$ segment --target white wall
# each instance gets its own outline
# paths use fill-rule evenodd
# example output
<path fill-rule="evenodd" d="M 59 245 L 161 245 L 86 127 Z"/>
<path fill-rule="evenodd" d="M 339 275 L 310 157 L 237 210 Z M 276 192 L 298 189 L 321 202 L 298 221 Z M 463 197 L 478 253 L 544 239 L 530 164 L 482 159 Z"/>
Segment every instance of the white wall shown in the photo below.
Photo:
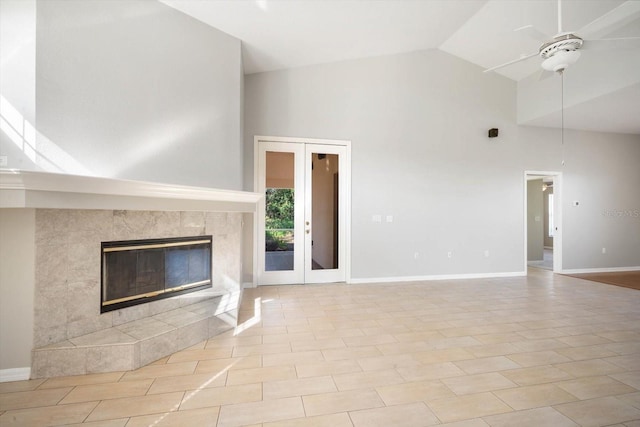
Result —
<path fill-rule="evenodd" d="M 531 261 L 538 260 L 543 260 L 543 204 L 542 179 L 527 181 L 527 260 Z"/>
<path fill-rule="evenodd" d="M 569 132 L 565 136 L 567 166 L 563 169 L 559 130 L 516 126 L 516 83 L 497 75 L 483 74 L 481 68 L 437 50 L 431 50 L 250 75 L 245 78 L 245 190 L 253 187 L 253 135 L 290 136 L 352 140 L 352 278 L 357 279 L 458 274 L 505 273 L 522 271 L 524 253 L 523 170 L 558 170 L 564 172 L 565 225 L 565 268 L 610 267 L 640 265 L 639 239 L 638 219 L 608 220 L 599 215 L 608 205 L 638 208 L 640 193 L 630 191 L 639 186 L 637 166 L 640 155 L 639 136 Z M 567 203 L 575 197 L 587 198 L 588 182 L 617 189 L 623 180 L 621 192 L 615 191 L 608 202 L 593 195 L 593 210 L 588 217 L 578 219 L 579 211 L 569 211 Z M 599 246 L 598 237 L 586 238 L 583 229 L 601 228 L 608 245 L 616 246 L 615 254 L 598 264 L 585 248 Z M 393 223 L 372 223 L 374 214 L 393 215 Z M 494 127 L 501 129 L 499 138 L 487 139 L 487 129 Z M 597 166 L 604 157 L 607 167 Z M 613 236 L 624 238 L 618 244 Z"/>
<path fill-rule="evenodd" d="M 0 155 L 7 157 L 7 167 L 18 169 L 35 169 L 35 163 L 29 158 L 34 154 L 32 149 L 35 145 L 35 135 L 33 131 L 36 111 L 35 82 L 36 56 L 35 52 L 36 20 L 36 0 L 1 0 L 0 5 L 0 94 L 1 98 L 0 107 Z"/>
<path fill-rule="evenodd" d="M 23 368 L 27 369 L 30 365 L 31 353 L 33 346 L 33 323 L 35 280 L 35 209 L 0 209 L 0 292 L 1 296 L 0 301 L 0 373 L 5 374 L 7 370 Z"/>
<path fill-rule="evenodd" d="M 38 145 L 43 150 L 41 161 L 49 170 L 58 168 L 63 172 L 233 189 L 242 187 L 242 70 L 240 41 L 158 2 L 142 0 L 117 1 L 39 0 L 37 4 L 37 115 Z"/>

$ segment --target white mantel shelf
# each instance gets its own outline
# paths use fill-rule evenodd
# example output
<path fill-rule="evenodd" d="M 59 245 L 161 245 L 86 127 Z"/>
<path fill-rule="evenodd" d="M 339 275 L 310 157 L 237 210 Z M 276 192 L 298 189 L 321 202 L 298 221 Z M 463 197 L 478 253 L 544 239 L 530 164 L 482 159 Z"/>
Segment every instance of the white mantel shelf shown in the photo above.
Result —
<path fill-rule="evenodd" d="M 6 170 L 0 170 L 0 208 L 88 209 L 131 210 L 195 211 L 242 212 L 254 212 L 261 195 L 258 193 L 176 185 L 95 177 L 70 175 L 41 172 Z"/>

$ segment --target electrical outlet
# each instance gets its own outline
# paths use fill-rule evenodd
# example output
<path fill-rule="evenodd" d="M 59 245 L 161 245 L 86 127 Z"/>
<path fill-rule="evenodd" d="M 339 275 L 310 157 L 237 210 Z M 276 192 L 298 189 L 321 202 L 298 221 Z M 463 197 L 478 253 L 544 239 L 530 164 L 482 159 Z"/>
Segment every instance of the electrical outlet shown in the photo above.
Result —
<path fill-rule="evenodd" d="M 389 223 L 393 222 L 393 216 L 391 215 L 387 215 L 386 218 L 386 222 Z"/>
<path fill-rule="evenodd" d="M 1 156 L 0 157 L 0 167 L 4 167 L 8 166 L 8 156 L 3 156 L 5 155 Z"/>
<path fill-rule="evenodd" d="M 419 252 L 415 252 L 414 255 L 414 259 L 416 259 L 416 261 L 419 257 Z"/>
<path fill-rule="evenodd" d="M 447 254 L 448 259 L 449 258 L 452 258 L 453 252 L 451 251 L 450 250 Z"/>
<path fill-rule="evenodd" d="M 372 216 L 372 222 L 377 223 L 381 223 L 382 221 L 382 217 L 383 216 L 376 214 Z"/>
<path fill-rule="evenodd" d="M 606 249 L 604 246 L 602 249 L 602 254 L 606 254 Z"/>
<path fill-rule="evenodd" d="M 489 251 L 487 250 L 484 251 L 484 256 L 487 257 L 489 257 Z"/>

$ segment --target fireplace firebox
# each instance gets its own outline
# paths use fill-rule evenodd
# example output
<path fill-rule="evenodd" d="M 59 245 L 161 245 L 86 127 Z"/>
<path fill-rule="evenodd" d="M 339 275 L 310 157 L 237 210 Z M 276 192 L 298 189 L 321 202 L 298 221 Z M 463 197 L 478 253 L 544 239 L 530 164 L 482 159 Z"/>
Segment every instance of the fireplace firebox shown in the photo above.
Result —
<path fill-rule="evenodd" d="M 101 313 L 199 290 L 211 287 L 212 235 L 173 238 L 102 242 Z"/>

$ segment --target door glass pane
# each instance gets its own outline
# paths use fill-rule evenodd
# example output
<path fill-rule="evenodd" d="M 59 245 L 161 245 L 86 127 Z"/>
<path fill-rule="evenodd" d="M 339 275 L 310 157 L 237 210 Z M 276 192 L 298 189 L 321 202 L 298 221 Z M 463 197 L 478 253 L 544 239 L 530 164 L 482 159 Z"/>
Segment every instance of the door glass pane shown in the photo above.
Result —
<path fill-rule="evenodd" d="M 339 269 L 338 262 L 338 181 L 339 177 L 338 164 L 338 155 L 332 154 L 313 153 L 312 158 L 312 218 L 311 224 L 312 234 L 312 270 L 327 269 Z"/>
<path fill-rule="evenodd" d="M 265 231 L 265 271 L 281 271 L 294 269 L 294 212 L 295 188 L 294 172 L 294 153 L 278 152 L 272 152 L 266 151 L 266 158 Z"/>

